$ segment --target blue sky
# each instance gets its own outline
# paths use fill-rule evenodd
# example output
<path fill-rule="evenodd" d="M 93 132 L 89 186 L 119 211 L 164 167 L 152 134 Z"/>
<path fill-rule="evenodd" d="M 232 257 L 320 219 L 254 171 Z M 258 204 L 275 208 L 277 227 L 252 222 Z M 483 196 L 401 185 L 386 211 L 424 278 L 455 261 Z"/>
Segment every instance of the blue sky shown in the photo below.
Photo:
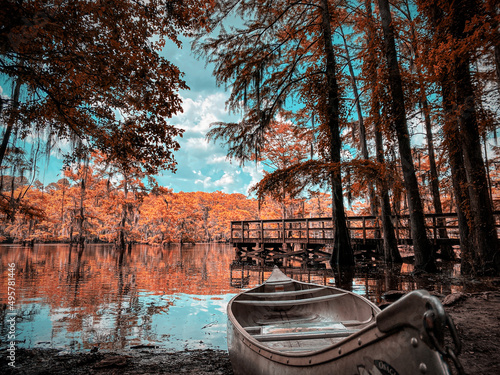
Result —
<path fill-rule="evenodd" d="M 183 90 L 179 93 L 182 98 L 184 111 L 171 119 L 170 123 L 185 130 L 183 137 L 177 139 L 181 146 L 180 150 L 174 153 L 178 164 L 176 174 L 166 171 L 156 177 L 160 185 L 170 188 L 177 192 L 206 191 L 204 192 L 222 191 L 228 193 L 241 193 L 247 195 L 249 187 L 259 181 L 262 176 L 260 168 L 255 164 L 242 167 L 236 161 L 232 162 L 226 158 L 226 150 L 219 144 L 209 143 L 205 140 L 205 136 L 212 122 L 221 121 L 236 121 L 237 117 L 227 112 L 225 103 L 229 93 L 222 87 L 218 87 L 212 74 L 212 67 L 207 65 L 203 59 L 198 60 L 192 52 L 189 39 L 181 38 L 183 42 L 181 50 L 174 43 L 168 43 L 162 53 L 170 61 L 179 67 L 181 71 L 185 73 L 184 78 L 191 90 Z M 61 179 L 62 155 L 53 153 L 48 163 L 44 162 L 40 163 L 38 179 L 45 185 Z M 9 95 L 11 90 L 9 83 L 1 82 L 0 87 L 0 94 Z M 68 145 L 61 145 L 62 149 L 68 150 Z M 25 142 L 25 147 L 29 147 L 29 140 Z"/>
<path fill-rule="evenodd" d="M 183 137 L 178 139 L 181 147 L 175 154 L 178 165 L 176 174 L 166 172 L 156 178 L 162 186 L 170 187 L 175 191 L 203 191 L 210 192 L 219 190 L 228 193 L 240 193 L 247 194 L 249 187 L 260 180 L 262 173 L 256 164 L 240 167 L 237 161 L 232 162 L 226 158 L 226 150 L 219 144 L 209 143 L 204 139 L 211 123 L 218 121 L 236 121 L 237 117 L 233 114 L 228 113 L 225 104 L 229 94 L 223 87 L 218 87 L 212 74 L 213 66 L 207 66 L 203 59 L 197 59 L 191 51 L 189 40 L 183 37 L 183 46 L 180 50 L 173 44 L 167 44 L 163 52 L 165 57 L 180 68 L 185 74 L 184 78 L 191 90 L 182 90 L 180 94 L 182 98 L 184 112 L 172 118 L 171 123 L 176 126 L 185 130 Z"/>

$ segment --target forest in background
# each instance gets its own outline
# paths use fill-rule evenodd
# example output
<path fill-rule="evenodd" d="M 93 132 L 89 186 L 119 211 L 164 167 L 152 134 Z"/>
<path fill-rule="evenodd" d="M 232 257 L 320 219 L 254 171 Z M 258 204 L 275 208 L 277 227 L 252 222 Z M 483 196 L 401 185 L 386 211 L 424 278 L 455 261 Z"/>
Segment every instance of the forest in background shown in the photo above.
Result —
<path fill-rule="evenodd" d="M 230 222 L 242 220 L 261 220 L 287 218 L 312 218 L 331 217 L 331 194 L 312 191 L 300 198 L 285 197 L 279 200 L 267 198 L 263 201 L 240 194 L 229 194 L 218 191 L 212 193 L 202 192 L 174 192 L 170 189 L 158 186 L 148 186 L 140 176 L 125 179 L 120 175 L 109 175 L 97 156 L 92 158 L 93 164 L 82 164 L 77 168 L 64 170 L 64 178 L 45 186 L 37 180 L 30 184 L 26 178 L 0 176 L 0 192 L 6 196 L 10 196 L 10 202 L 16 202 L 15 206 L 2 206 L 2 219 L 0 223 L 0 242 L 35 243 L 62 242 L 80 244 L 102 242 L 120 245 L 120 241 L 127 243 L 141 243 L 155 245 L 174 243 L 226 242 L 230 240 Z M 348 203 L 347 216 L 370 215 L 371 210 L 367 200 L 354 199 L 363 195 L 363 185 L 350 183 L 345 198 Z M 433 212 L 432 199 L 427 177 L 429 165 L 422 160 L 418 165 L 422 197 L 428 214 Z M 454 213 L 455 204 L 449 182 L 442 195 L 444 213 Z M 408 207 L 401 187 L 398 201 L 392 202 L 397 215 L 408 215 Z M 491 193 L 498 205 L 500 201 L 500 190 L 494 186 Z M 492 180 L 499 181 L 496 170 Z"/>
<path fill-rule="evenodd" d="M 262 0 L 172 1 L 107 0 L 102 2 L 64 1 L 4 1 L 0 16 L 0 74 L 12 82 L 12 93 L 1 98 L 0 107 L 4 130 L 0 151 L 0 164 L 4 178 L 0 206 L 6 238 L 16 223 L 25 225 L 30 236 L 43 224 L 56 222 L 46 219 L 57 206 L 64 235 L 81 243 L 97 233 L 108 232 L 121 247 L 134 238 L 132 227 L 147 216 L 136 214 L 149 198 L 156 207 L 172 205 L 164 196 L 178 196 L 156 185 L 153 177 L 162 171 L 177 171 L 174 155 L 184 130 L 170 124 L 170 119 L 184 109 L 178 91 L 188 89 L 181 69 L 160 54 L 167 41 L 181 46 L 180 36 L 192 37 L 194 50 L 214 67 L 215 80 L 229 89 L 228 110 L 240 116 L 238 123 L 214 123 L 206 139 L 223 144 L 234 161 L 265 164 L 265 176 L 254 188 L 258 202 L 279 202 L 273 214 L 287 216 L 287 201 L 310 199 L 315 194 L 330 194 L 335 237 L 332 260 L 346 266 L 355 263 L 346 222 L 350 201 L 368 205 L 370 213 L 382 218 L 385 261 L 400 262 L 391 216 L 408 210 L 416 270 L 436 272 L 436 257 L 424 227 L 424 213 L 457 212 L 463 273 L 476 274 L 500 274 L 500 259 L 494 213 L 498 187 L 498 147 L 496 142 L 500 111 L 500 15 L 496 0 L 429 1 L 425 0 L 319 0 L 300 2 Z M 72 147 L 66 158 L 68 182 L 56 190 L 35 184 L 42 154 L 49 155 L 62 142 Z M 158 230 L 150 236 L 159 240 L 181 239 L 189 217 L 172 223 L 180 238 Z M 59 206 L 46 205 L 53 190 L 65 195 Z M 201 208 L 194 210 L 201 223 L 208 219 Z M 64 200 L 69 189 L 74 189 L 72 203 Z M 30 152 L 20 145 L 28 140 L 33 146 Z M 92 212 L 103 205 L 104 215 Z M 201 230 L 208 239 L 207 224 Z M 144 233 L 155 229 L 144 225 Z"/>
<path fill-rule="evenodd" d="M 174 192 L 170 189 L 157 186 L 148 189 L 141 177 L 123 179 L 107 175 L 96 165 L 82 165 L 74 170 L 68 169 L 64 171 L 64 178 L 44 186 L 38 181 L 30 184 L 25 180 L 8 176 L 0 177 L 0 189 L 4 195 L 11 195 L 11 201 L 18 203 L 14 211 L 12 207 L 2 207 L 3 212 L 10 212 L 10 217 L 4 214 L 0 226 L 0 240 L 19 243 L 50 242 L 65 242 L 81 244 L 90 242 L 125 243 L 167 244 L 172 243 L 225 242 L 230 240 L 230 222 L 234 220 L 273 219 L 284 217 L 327 217 L 331 212 L 331 197 L 327 194 L 315 194 L 311 200 L 298 199 L 279 202 L 268 200 L 261 203 L 242 194 L 228 194 L 218 191 L 212 193 L 200 192 Z"/>

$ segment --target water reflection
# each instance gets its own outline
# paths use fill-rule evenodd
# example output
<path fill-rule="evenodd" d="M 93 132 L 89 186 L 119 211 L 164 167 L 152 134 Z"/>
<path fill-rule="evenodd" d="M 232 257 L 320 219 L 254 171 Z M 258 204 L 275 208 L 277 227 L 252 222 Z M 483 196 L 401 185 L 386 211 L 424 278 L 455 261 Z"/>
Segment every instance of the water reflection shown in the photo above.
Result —
<path fill-rule="evenodd" d="M 110 246 L 99 245 L 86 247 L 84 251 L 75 250 L 66 245 L 40 245 L 33 248 L 14 246 L 1 246 L 0 279 L 3 287 L 0 291 L 0 302 L 4 308 L 7 304 L 7 269 L 9 263 L 16 263 L 16 292 L 17 338 L 21 347 L 67 347 L 75 350 L 90 349 L 95 346 L 105 349 L 118 349 L 136 345 L 158 346 L 174 350 L 201 348 L 225 348 L 225 309 L 229 300 L 237 291 L 230 286 L 228 265 L 234 257 L 234 252 L 230 246 L 203 245 L 186 247 L 173 246 L 166 249 L 143 246 L 137 246 L 127 253 L 119 253 Z M 3 308 L 0 315 L 2 345 L 7 341 L 7 310 Z"/>
<path fill-rule="evenodd" d="M 406 292 L 418 289 L 426 289 L 437 294 L 445 295 L 461 291 L 473 291 L 486 290 L 490 287 L 487 280 L 483 280 L 479 283 L 461 277 L 459 263 L 444 263 L 440 265 L 442 271 L 441 274 L 416 276 L 413 273 L 413 266 L 408 263 L 389 266 L 377 261 L 359 262 L 356 267 L 346 267 L 338 269 L 331 269 L 328 264 L 326 268 L 318 269 L 308 268 L 297 262 L 291 262 L 289 267 L 282 267 L 283 271 L 289 276 L 299 281 L 310 282 L 322 285 L 331 285 L 360 294 L 379 305 L 386 303 L 385 295 L 389 291 L 402 291 Z M 272 273 L 272 267 L 266 267 L 242 264 L 235 262 L 230 265 L 231 273 L 231 283 L 236 287 L 248 288 L 265 280 Z"/>
<path fill-rule="evenodd" d="M 270 274 L 273 268 L 242 265 L 234 262 L 235 253 L 231 245 L 204 244 L 193 246 L 172 246 L 168 248 L 135 246 L 125 253 L 118 252 L 110 245 L 91 245 L 80 251 L 65 245 L 37 245 L 33 248 L 17 246 L 0 246 L 0 332 L 1 348 L 6 346 L 8 326 L 7 294 L 8 264 L 15 263 L 17 333 L 18 347 L 53 347 L 74 350 L 89 350 L 96 346 L 102 349 L 119 349 L 137 346 L 156 346 L 170 350 L 203 348 L 226 349 L 226 307 L 229 300 L 243 288 L 250 288 L 263 282 Z M 377 303 L 382 303 L 382 294 L 388 290 L 409 290 L 424 288 L 442 293 L 461 290 L 469 286 L 456 275 L 456 268 L 448 268 L 442 277 L 431 280 L 411 276 L 412 266 L 405 265 L 392 269 L 376 264 L 363 264 L 353 269 L 332 270 L 328 267 L 321 269 L 308 269 L 295 262 L 283 269 L 288 275 L 298 280 L 326 285 L 336 285 L 363 295 Z"/>

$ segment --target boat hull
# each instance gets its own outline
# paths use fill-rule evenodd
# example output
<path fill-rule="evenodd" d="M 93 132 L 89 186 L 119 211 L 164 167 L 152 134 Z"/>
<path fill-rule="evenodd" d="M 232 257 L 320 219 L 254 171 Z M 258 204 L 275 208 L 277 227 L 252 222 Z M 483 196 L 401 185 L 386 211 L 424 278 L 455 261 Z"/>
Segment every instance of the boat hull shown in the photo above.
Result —
<path fill-rule="evenodd" d="M 235 375 L 338 375 L 346 374 L 353 375 L 392 375 L 415 374 L 450 374 L 449 370 L 439 353 L 435 351 L 429 352 L 426 344 L 419 339 L 419 332 L 409 327 L 389 335 L 381 333 L 376 327 L 366 330 L 339 345 L 317 352 L 312 352 L 291 356 L 284 356 L 272 351 L 263 350 L 259 344 L 246 337 L 229 321 L 228 326 L 228 344 L 229 354 Z"/>
<path fill-rule="evenodd" d="M 450 323 L 439 300 L 425 291 L 414 291 L 383 311 L 363 297 L 341 289 L 299 282 L 289 278 L 276 268 L 269 279 L 262 285 L 242 293 L 232 299 L 228 305 L 228 325 L 227 334 L 229 355 L 235 375 L 309 375 L 338 374 L 383 375 L 424 374 L 451 375 L 447 364 L 437 348 L 442 345 L 443 331 Z"/>

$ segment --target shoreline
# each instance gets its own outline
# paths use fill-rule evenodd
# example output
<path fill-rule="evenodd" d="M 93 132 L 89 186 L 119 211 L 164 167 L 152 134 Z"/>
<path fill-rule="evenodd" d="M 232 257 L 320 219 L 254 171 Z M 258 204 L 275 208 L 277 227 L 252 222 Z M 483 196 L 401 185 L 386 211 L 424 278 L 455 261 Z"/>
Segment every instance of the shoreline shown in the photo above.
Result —
<path fill-rule="evenodd" d="M 196 374 L 203 375 L 207 374 L 228 375 L 233 374 L 227 351 L 209 349 L 174 352 L 157 349 L 133 349 L 116 351 L 82 352 L 69 353 L 63 350 L 55 349 L 17 349 L 16 354 L 16 367 L 12 368 L 3 359 L 0 368 L 2 374 L 30 375 L 35 374 L 41 375 L 56 374 L 86 375 L 91 374 L 112 374 L 127 375 L 161 373 L 166 374 Z"/>

